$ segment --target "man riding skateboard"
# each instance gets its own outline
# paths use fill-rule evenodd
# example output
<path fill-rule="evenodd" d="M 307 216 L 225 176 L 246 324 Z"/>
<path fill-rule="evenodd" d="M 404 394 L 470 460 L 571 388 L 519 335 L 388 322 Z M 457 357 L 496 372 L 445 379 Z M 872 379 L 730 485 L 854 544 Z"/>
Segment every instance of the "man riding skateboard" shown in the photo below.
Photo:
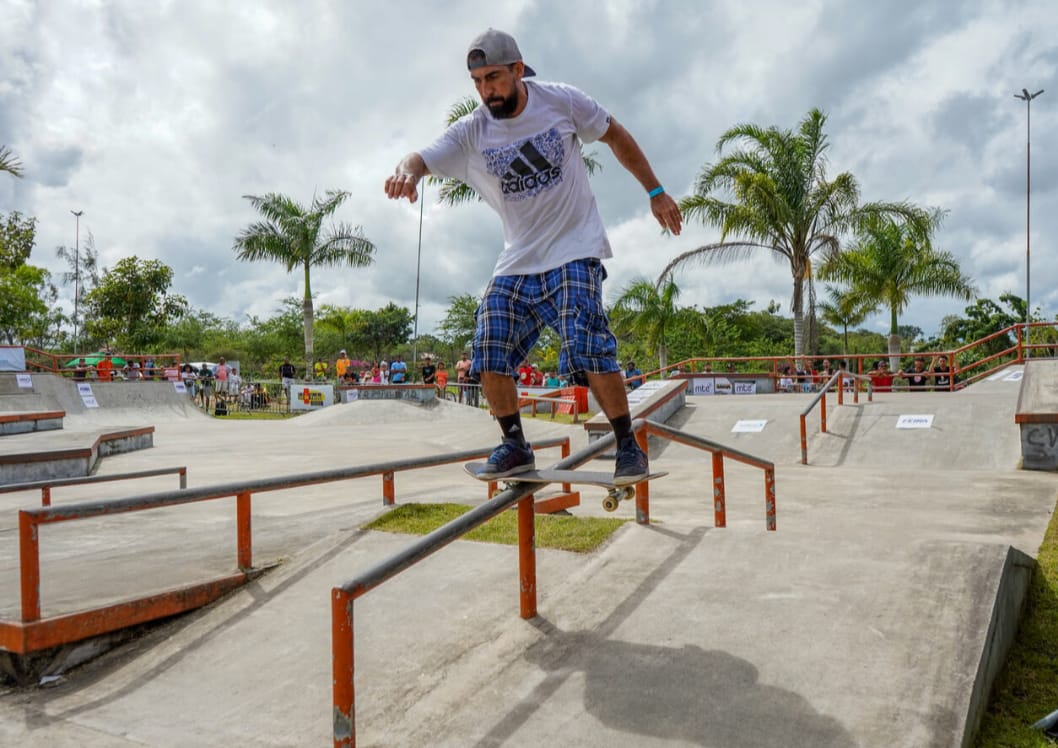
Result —
<path fill-rule="evenodd" d="M 603 141 L 646 191 L 652 213 L 664 229 L 679 235 L 683 221 L 675 201 L 666 193 L 633 136 L 593 99 L 569 85 L 525 80 L 536 73 L 524 63 L 514 38 L 491 28 L 471 41 L 465 61 L 483 106 L 457 121 L 433 144 L 404 158 L 384 184 L 388 198 L 417 200 L 417 182 L 428 174 L 461 180 L 473 188 L 501 217 L 506 242 L 477 313 L 471 372 L 479 377 L 504 437 L 480 472 L 483 477 L 503 478 L 535 469 L 535 457 L 522 429 L 514 376 L 546 324 L 561 336 L 560 372 L 579 384 L 588 384 L 613 428 L 618 449 L 613 483 L 626 486 L 649 475 L 648 461 L 634 438 L 622 373 L 616 359 L 616 341 L 609 328 L 602 301 L 603 261 L 613 255 L 590 187 L 580 148 L 582 142 Z"/>

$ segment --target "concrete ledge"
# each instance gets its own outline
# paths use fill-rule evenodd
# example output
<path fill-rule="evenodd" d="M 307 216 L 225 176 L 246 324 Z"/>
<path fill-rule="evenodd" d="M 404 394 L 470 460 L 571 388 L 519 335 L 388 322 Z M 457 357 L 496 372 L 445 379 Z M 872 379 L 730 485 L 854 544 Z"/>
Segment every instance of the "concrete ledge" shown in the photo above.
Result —
<path fill-rule="evenodd" d="M 28 433 L 39 431 L 58 430 L 63 428 L 64 411 L 31 412 L 8 412 L 0 413 L 0 436 Z"/>
<path fill-rule="evenodd" d="M 1005 663 L 1010 649 L 1016 637 L 1023 607 L 1036 563 L 1034 559 L 1010 546 L 999 576 L 990 620 L 979 665 L 971 692 L 961 745 L 966 748 L 972 745 L 984 713 L 987 708 L 992 688 Z"/>
<path fill-rule="evenodd" d="M 151 426 L 92 432 L 63 432 L 60 440 L 39 441 L 31 450 L 25 446 L 0 456 L 0 485 L 62 478 L 87 476 L 93 471 L 99 459 L 103 457 L 152 447 L 155 428 Z"/>
<path fill-rule="evenodd" d="M 1023 468 L 1037 470 L 1058 470 L 1058 360 L 1029 360 L 1025 366 L 1014 419 L 1020 430 Z"/>
<path fill-rule="evenodd" d="M 687 380 L 650 380 L 640 387 L 629 392 L 628 397 L 631 419 L 642 418 L 664 423 L 686 404 Z M 601 438 L 612 430 L 609 421 L 604 413 L 599 413 L 584 424 L 589 439 L 589 443 Z"/>
<path fill-rule="evenodd" d="M 436 389 L 433 385 L 391 385 L 372 384 L 368 385 L 342 386 L 336 387 L 336 402 L 352 402 L 362 400 L 406 400 L 424 404 L 437 400 Z"/>

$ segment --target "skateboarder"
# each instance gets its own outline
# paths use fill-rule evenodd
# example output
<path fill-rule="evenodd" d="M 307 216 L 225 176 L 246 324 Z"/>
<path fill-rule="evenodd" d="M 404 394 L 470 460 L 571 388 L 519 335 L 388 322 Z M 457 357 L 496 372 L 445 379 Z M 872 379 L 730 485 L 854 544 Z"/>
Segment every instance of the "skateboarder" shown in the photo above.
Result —
<path fill-rule="evenodd" d="M 616 340 L 610 331 L 602 302 L 601 284 L 606 275 L 601 261 L 613 256 L 581 156 L 580 143 L 601 140 L 643 187 L 652 212 L 662 227 L 678 235 L 683 222 L 677 204 L 665 191 L 632 135 L 591 97 L 568 85 L 526 80 L 536 73 L 524 63 L 514 38 L 491 28 L 470 42 L 465 61 L 483 106 L 456 122 L 433 145 L 405 157 L 384 184 L 388 198 L 417 200 L 417 182 L 428 173 L 465 181 L 501 216 L 506 243 L 477 312 L 471 371 L 480 379 L 501 427 L 503 441 L 492 453 L 484 470 L 490 476 L 503 477 L 534 469 L 534 456 L 522 430 L 513 373 L 529 353 L 544 325 L 552 327 L 562 338 L 559 369 L 581 385 L 587 383 L 612 424 L 618 446 L 614 483 L 630 484 L 648 474 L 647 460 L 634 439 L 622 374 L 616 359 Z"/>

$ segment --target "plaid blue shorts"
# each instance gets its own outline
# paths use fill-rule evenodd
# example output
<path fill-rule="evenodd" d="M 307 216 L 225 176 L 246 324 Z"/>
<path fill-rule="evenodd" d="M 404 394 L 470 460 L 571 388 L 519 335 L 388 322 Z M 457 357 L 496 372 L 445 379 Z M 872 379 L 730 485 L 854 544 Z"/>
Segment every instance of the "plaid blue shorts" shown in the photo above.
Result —
<path fill-rule="evenodd" d="M 476 331 L 473 345 L 472 372 L 487 372 L 514 376 L 519 366 L 526 361 L 544 326 L 552 327 L 561 339 L 559 373 L 568 376 L 576 372 L 611 373 L 621 371 L 616 359 L 617 341 L 610 331 L 602 300 L 602 284 L 607 274 L 599 259 L 590 258 L 572 261 L 558 268 L 538 274 L 493 277 L 476 312 Z"/>

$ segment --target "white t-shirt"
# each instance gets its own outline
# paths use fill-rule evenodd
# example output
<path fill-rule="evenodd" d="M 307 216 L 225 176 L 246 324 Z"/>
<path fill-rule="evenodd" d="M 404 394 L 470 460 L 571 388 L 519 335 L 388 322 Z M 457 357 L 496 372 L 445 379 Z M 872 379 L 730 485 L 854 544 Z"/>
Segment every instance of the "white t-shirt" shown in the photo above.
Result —
<path fill-rule="evenodd" d="M 610 258 L 612 253 L 583 162 L 580 145 L 600 139 L 610 127 L 610 116 L 597 102 L 579 90 L 565 84 L 525 80 L 529 96 L 524 111 L 513 119 L 494 119 L 484 105 L 454 123 L 438 140 L 419 153 L 432 174 L 466 182 L 501 216 L 506 243 L 494 269 L 495 276 L 541 273 L 580 258 Z"/>

